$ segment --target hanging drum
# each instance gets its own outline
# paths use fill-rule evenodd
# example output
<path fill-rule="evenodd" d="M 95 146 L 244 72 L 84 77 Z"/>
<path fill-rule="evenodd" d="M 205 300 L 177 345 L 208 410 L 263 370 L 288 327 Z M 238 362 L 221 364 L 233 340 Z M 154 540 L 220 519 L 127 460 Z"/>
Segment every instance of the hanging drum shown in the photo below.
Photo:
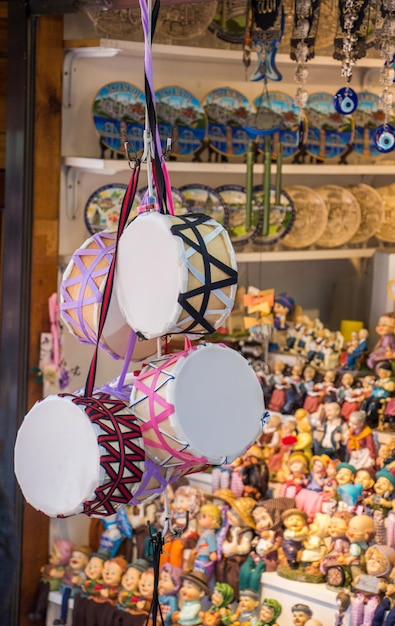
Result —
<path fill-rule="evenodd" d="M 145 456 L 141 432 L 130 411 L 123 402 L 105 393 L 98 392 L 89 397 L 68 394 L 52 395 L 36 403 L 26 416 L 18 432 L 15 447 L 15 473 L 25 499 L 35 508 L 52 517 L 63 517 L 81 513 L 98 517 L 110 515 L 130 501 L 142 478 Z"/>
<path fill-rule="evenodd" d="M 60 289 L 60 309 L 62 319 L 69 330 L 80 342 L 96 345 L 102 299 L 109 269 L 114 255 L 116 240 L 116 233 L 106 231 L 96 234 L 84 242 L 81 248 L 75 252 L 64 273 Z M 108 312 L 99 345 L 107 353 L 114 358 L 124 358 L 127 352 L 132 330 L 125 320 L 120 311 L 115 290 L 113 289 Z M 136 339 L 131 361 L 137 361 L 143 360 L 156 353 L 156 342 Z"/>
<path fill-rule="evenodd" d="M 216 221 L 203 214 L 190 214 L 182 216 L 165 215 L 152 211 L 140 215 L 126 228 L 119 240 L 115 278 L 115 284 L 119 305 L 126 320 L 136 332 L 149 339 L 173 333 L 209 334 L 222 325 L 233 307 L 237 284 L 237 269 L 234 251 L 226 230 Z"/>
<path fill-rule="evenodd" d="M 193 347 L 179 353 L 168 355 L 149 363 L 136 378 L 131 396 L 130 406 L 141 428 L 147 457 L 162 467 L 185 473 L 204 463 L 219 464 L 230 462 L 242 454 L 261 433 L 264 410 L 263 394 L 255 373 L 245 358 L 235 350 L 219 344 L 206 344 Z"/>

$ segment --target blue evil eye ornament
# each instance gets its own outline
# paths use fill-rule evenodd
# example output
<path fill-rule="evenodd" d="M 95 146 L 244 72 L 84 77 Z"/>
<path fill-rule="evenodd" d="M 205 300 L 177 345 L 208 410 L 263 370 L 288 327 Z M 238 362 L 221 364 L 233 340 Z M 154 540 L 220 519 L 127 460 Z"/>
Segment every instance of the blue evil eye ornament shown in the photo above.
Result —
<path fill-rule="evenodd" d="M 353 113 L 356 109 L 358 105 L 358 96 L 354 90 L 347 86 L 342 88 L 338 90 L 334 97 L 333 102 L 336 112 L 344 115 L 348 115 Z"/>
<path fill-rule="evenodd" d="M 385 124 L 378 127 L 374 136 L 374 143 L 378 151 L 384 153 L 388 153 L 395 149 L 395 128 L 389 124 Z"/>

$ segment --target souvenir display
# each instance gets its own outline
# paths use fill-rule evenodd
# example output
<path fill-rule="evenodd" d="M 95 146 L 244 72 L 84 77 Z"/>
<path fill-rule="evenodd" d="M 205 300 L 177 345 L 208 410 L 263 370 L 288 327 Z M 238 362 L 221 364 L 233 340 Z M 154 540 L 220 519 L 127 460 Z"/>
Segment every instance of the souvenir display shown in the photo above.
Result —
<path fill-rule="evenodd" d="M 358 202 L 351 192 L 337 185 L 326 185 L 316 189 L 316 192 L 323 198 L 328 210 L 328 221 L 326 229 L 316 243 L 321 247 L 332 248 L 344 245 L 357 233 L 361 220 L 361 210 Z"/>
<path fill-rule="evenodd" d="M 229 222 L 227 228 L 231 241 L 233 245 L 241 245 L 245 244 L 249 241 L 254 239 L 255 235 L 259 233 L 262 226 L 262 218 L 261 211 L 255 206 L 251 213 L 251 224 L 249 229 L 246 224 L 247 214 L 246 208 L 247 196 L 247 191 L 243 186 L 229 184 L 217 188 L 216 190 L 224 201 L 229 213 Z"/>
<path fill-rule="evenodd" d="M 353 142 L 353 148 L 356 153 L 364 157 L 375 157 L 380 154 L 375 144 L 374 139 L 377 128 L 381 125 L 384 119 L 383 113 L 380 109 L 379 102 L 379 95 L 366 91 L 358 93 L 358 107 L 353 114 L 355 125 L 355 132 Z"/>
<path fill-rule="evenodd" d="M 346 116 L 336 112 L 333 103 L 333 96 L 328 93 L 315 93 L 309 95 L 306 106 L 306 111 L 308 130 L 306 144 L 306 149 L 308 153 L 317 158 L 327 160 L 339 158 L 347 152 L 352 144 L 354 133 L 354 122 L 352 117 L 348 115 Z"/>
<path fill-rule="evenodd" d="M 177 3 L 176 5 L 171 4 L 162 6 L 159 15 L 157 26 L 157 30 L 158 34 L 176 41 L 188 41 L 202 36 L 210 25 L 217 11 L 217 3 L 213 0 L 206 0 L 203 2 Z"/>
<path fill-rule="evenodd" d="M 103 86 L 96 95 L 93 104 L 93 116 L 95 127 L 103 144 L 111 150 L 124 154 L 124 142 L 128 141 L 133 143 L 133 149 L 136 153 L 143 149 L 143 133 L 145 121 L 145 97 L 143 92 L 135 86 L 125 82 L 117 81 Z"/>
<path fill-rule="evenodd" d="M 326 230 L 328 218 L 328 211 L 324 199 L 314 190 L 302 185 L 293 185 L 295 186 L 285 188 L 285 192 L 288 194 L 292 201 L 295 209 L 295 218 L 290 232 L 282 239 L 281 243 L 288 248 L 296 249 L 308 247 L 316 243 Z"/>
<path fill-rule="evenodd" d="M 249 141 L 249 137 L 245 127 L 246 120 L 250 114 L 255 112 L 253 106 L 245 96 L 237 90 L 226 87 L 222 87 L 213 90 L 207 94 L 203 101 L 203 106 L 208 119 L 208 139 L 211 146 L 215 151 L 223 155 L 231 157 L 242 156 L 246 153 Z"/>
<path fill-rule="evenodd" d="M 363 243 L 373 236 L 380 229 L 384 216 L 384 210 L 383 201 L 379 193 L 372 187 L 361 182 L 360 184 L 348 187 L 349 190 L 353 195 L 359 204 L 361 212 L 361 221 L 358 229 L 354 236 L 349 241 L 350 244 L 358 244 Z"/>
<path fill-rule="evenodd" d="M 394 188 L 393 184 L 388 186 L 378 188 L 377 191 L 382 198 L 384 207 L 384 216 L 380 227 L 375 235 L 380 241 L 391 243 L 395 243 L 395 213 L 394 192 Z"/>
<path fill-rule="evenodd" d="M 162 146 L 162 151 L 165 152 L 167 148 L 167 142 L 170 137 L 174 137 L 172 144 L 172 154 L 175 156 L 187 156 L 192 154 L 198 150 L 206 136 L 207 130 L 207 118 L 204 110 L 198 99 L 188 91 L 182 88 L 174 86 L 170 86 L 161 89 L 155 92 L 157 111 L 158 128 Z M 169 7 L 170 10 L 176 7 Z M 208 3 L 203 3 L 203 7 Z"/>
<path fill-rule="evenodd" d="M 193 184 L 188 184 L 180 187 L 180 193 L 182 193 L 188 205 L 189 212 L 194 213 L 203 213 L 216 221 L 227 229 L 229 224 L 229 209 L 227 204 L 217 190 L 202 184 L 197 183 Z"/>
<path fill-rule="evenodd" d="M 95 190 L 91 195 L 86 203 L 84 210 L 84 218 L 87 229 L 92 235 L 98 232 L 105 230 L 113 231 L 117 229 L 122 202 L 128 185 L 118 183 L 103 186 Z M 137 193 L 134 200 L 130 214 L 129 221 L 137 215 L 137 208 L 141 203 L 142 195 Z"/>
<path fill-rule="evenodd" d="M 69 331 L 81 342 L 96 345 L 103 294 L 109 269 L 112 262 L 115 248 L 116 233 L 104 231 L 96 234 L 84 242 L 81 248 L 74 253 L 63 275 L 60 291 L 61 295 L 60 309 L 62 318 Z M 115 290 L 113 290 L 107 317 L 99 343 L 100 347 L 114 358 L 123 358 L 130 352 L 133 361 L 140 361 L 155 353 L 156 349 L 156 342 L 140 341 L 127 324 L 120 310 Z"/>
<path fill-rule="evenodd" d="M 122 312 L 128 322 L 134 324 L 133 328 L 143 336 L 153 338 L 172 333 L 210 333 L 223 324 L 232 309 L 236 292 L 237 274 L 235 256 L 228 234 L 218 222 L 202 214 L 179 216 L 164 215 L 151 211 L 140 215 L 125 230 L 119 241 L 115 278 L 115 287 Z"/>
<path fill-rule="evenodd" d="M 276 188 L 271 186 L 270 193 L 269 228 L 267 235 L 258 234 L 254 239 L 254 242 L 259 245 L 273 245 L 285 237 L 292 228 L 295 216 L 295 211 L 293 203 L 286 191 L 281 190 L 280 200 L 278 204 L 276 202 Z M 259 210 L 263 213 L 264 205 L 264 199 L 265 195 L 263 187 L 259 185 L 253 187 L 253 211 Z"/>
<path fill-rule="evenodd" d="M 254 106 L 259 114 L 266 107 L 271 111 L 280 115 L 282 120 L 281 128 L 276 133 L 274 137 L 273 158 L 276 158 L 277 148 L 278 144 L 282 144 L 283 158 L 285 159 L 294 157 L 300 148 L 300 118 L 301 114 L 300 110 L 294 103 L 291 97 L 283 92 L 273 91 L 269 91 L 267 95 L 259 96 L 254 102 Z M 264 146 L 259 144 L 261 151 L 264 151 Z"/>

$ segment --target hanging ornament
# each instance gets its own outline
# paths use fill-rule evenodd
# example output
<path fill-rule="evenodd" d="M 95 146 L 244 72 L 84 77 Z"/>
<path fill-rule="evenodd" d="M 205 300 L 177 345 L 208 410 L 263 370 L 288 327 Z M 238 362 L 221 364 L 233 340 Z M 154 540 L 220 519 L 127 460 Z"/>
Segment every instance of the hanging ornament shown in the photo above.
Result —
<path fill-rule="evenodd" d="M 333 100 L 334 107 L 338 114 L 347 115 L 352 113 L 357 109 L 358 103 L 358 97 L 355 91 L 350 86 L 352 76 L 353 68 L 357 60 L 365 56 L 367 47 L 366 38 L 367 38 L 369 21 L 369 0 L 339 0 L 338 4 L 339 8 L 338 29 L 335 39 L 335 43 L 334 58 L 341 61 L 341 76 L 346 80 L 346 85 L 337 91 Z"/>
<path fill-rule="evenodd" d="M 258 58 L 258 62 L 256 68 L 250 77 L 250 81 L 269 80 L 278 81 L 282 80 L 282 75 L 276 66 L 275 61 L 278 46 L 281 39 L 284 28 L 284 9 L 282 0 L 249 0 L 248 15 L 248 21 L 244 43 L 243 54 L 243 62 L 247 70 L 251 63 L 251 54 L 252 50 L 256 51 Z"/>
<path fill-rule="evenodd" d="M 307 61 L 315 56 L 315 42 L 317 34 L 320 5 L 319 0 L 295 0 L 294 22 L 291 40 L 291 49 L 290 56 L 297 64 L 294 75 L 294 80 L 297 86 L 294 98 L 294 104 L 297 108 L 299 112 L 299 146 L 303 146 L 305 135 L 305 109 L 308 98 L 308 93 L 305 87 L 307 82 L 309 73 L 307 65 Z"/>
<path fill-rule="evenodd" d="M 381 0 L 378 12 L 375 47 L 379 49 L 384 63 L 380 73 L 380 77 L 379 81 L 383 88 L 380 97 L 379 106 L 384 114 L 384 122 L 377 130 L 374 137 L 374 142 L 376 147 L 380 152 L 385 153 L 391 152 L 395 147 L 395 128 L 389 122 L 393 106 L 393 94 L 390 88 L 394 82 L 395 72 L 393 65 L 395 50 L 395 0 Z"/>

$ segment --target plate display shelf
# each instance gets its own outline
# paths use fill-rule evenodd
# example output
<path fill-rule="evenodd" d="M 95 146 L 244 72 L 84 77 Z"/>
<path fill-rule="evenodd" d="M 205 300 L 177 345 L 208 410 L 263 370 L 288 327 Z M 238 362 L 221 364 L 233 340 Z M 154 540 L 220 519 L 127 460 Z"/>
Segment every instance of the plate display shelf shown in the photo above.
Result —
<path fill-rule="evenodd" d="M 73 219 L 81 208 L 81 182 L 83 178 L 103 179 L 103 185 L 122 178 L 125 183 L 128 179 L 129 165 L 124 158 L 101 158 L 99 143 L 92 121 L 92 104 L 95 94 L 104 84 L 119 79 L 143 87 L 143 43 L 94 38 L 94 40 L 65 40 L 63 136 L 62 140 L 64 201 L 66 214 Z M 152 44 L 154 83 L 156 89 L 175 83 L 190 90 L 201 100 L 213 88 L 221 84 L 241 90 L 252 101 L 259 95 L 262 85 L 247 81 L 241 58 L 241 51 L 158 44 Z M 336 164 L 331 162 L 298 164 L 286 163 L 282 167 L 283 185 L 302 184 L 314 187 L 329 183 L 345 185 L 363 182 L 376 186 L 394 181 L 395 163 L 382 161 L 378 163 Z M 187 183 L 200 182 L 214 187 L 228 183 L 245 184 L 246 168 L 244 162 L 196 162 L 179 160 L 167 162 L 172 184 L 177 187 Z M 371 258 L 376 248 L 364 246 L 327 249 L 237 251 L 238 262 L 321 260 Z M 334 93 L 341 82 L 339 63 L 330 57 L 317 56 L 309 64 L 309 77 L 308 88 L 312 91 L 328 91 L 328 84 Z M 377 90 L 380 60 L 375 58 L 365 58 L 358 63 L 353 74 L 353 88 L 363 90 L 368 82 L 370 87 L 377 73 Z M 279 89 L 292 95 L 295 89 L 293 78 L 295 64 L 286 54 L 279 54 L 275 59 L 284 76 Z M 262 183 L 263 163 L 258 161 L 254 168 L 254 184 Z M 276 164 L 272 163 L 272 183 L 276 176 Z"/>

